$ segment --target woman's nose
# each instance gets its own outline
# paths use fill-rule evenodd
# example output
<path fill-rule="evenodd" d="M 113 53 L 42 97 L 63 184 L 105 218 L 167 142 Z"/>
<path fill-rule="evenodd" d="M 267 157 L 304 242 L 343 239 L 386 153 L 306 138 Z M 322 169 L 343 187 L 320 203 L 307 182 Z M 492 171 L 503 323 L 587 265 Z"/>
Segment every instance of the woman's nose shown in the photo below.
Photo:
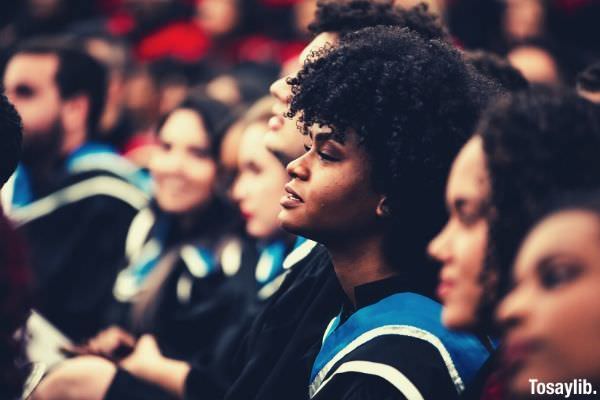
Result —
<path fill-rule="evenodd" d="M 287 83 L 288 76 L 285 76 L 272 83 L 270 87 L 270 91 L 271 95 L 281 102 L 287 104 L 290 102 L 292 94 L 291 91 L 291 87 Z"/>
<path fill-rule="evenodd" d="M 296 178 L 302 180 L 308 180 L 310 175 L 310 171 L 307 165 L 306 160 L 308 153 L 306 153 L 301 156 L 293 160 L 286 166 L 286 170 L 288 174 L 291 178 Z"/>

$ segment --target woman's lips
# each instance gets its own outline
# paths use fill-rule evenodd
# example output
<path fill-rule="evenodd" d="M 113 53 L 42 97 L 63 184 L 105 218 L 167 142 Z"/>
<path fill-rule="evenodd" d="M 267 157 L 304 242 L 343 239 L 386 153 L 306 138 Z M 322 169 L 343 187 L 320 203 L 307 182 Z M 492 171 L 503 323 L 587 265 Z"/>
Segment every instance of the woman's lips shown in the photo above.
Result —
<path fill-rule="evenodd" d="M 439 284 L 437 288 L 437 293 L 438 297 L 442 302 L 446 301 L 450 292 L 454 286 L 454 282 L 452 280 L 446 279 L 442 279 Z"/>
<path fill-rule="evenodd" d="M 521 338 L 523 339 L 512 339 L 509 337 L 504 348 L 502 356 L 506 366 L 511 369 L 518 369 L 526 360 L 530 355 L 538 349 L 539 344 L 536 340 Z"/>
<path fill-rule="evenodd" d="M 288 184 L 285 186 L 285 190 L 287 193 L 287 195 L 283 196 L 280 201 L 281 206 L 287 209 L 294 208 L 298 206 L 303 203 L 302 199 Z"/>
<path fill-rule="evenodd" d="M 284 124 L 284 120 L 282 116 L 278 115 L 275 115 L 269 119 L 268 124 L 268 128 L 269 130 L 274 132 L 278 131 L 282 128 Z"/>
<path fill-rule="evenodd" d="M 240 213 L 243 219 L 246 221 L 250 220 L 252 218 L 253 214 L 247 211 L 241 210 Z"/>

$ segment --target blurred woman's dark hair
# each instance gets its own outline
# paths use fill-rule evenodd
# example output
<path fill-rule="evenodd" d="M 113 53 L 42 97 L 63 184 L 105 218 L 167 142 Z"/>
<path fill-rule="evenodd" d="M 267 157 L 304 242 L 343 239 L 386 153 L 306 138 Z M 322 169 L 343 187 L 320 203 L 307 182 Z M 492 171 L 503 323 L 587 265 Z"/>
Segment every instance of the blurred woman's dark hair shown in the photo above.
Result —
<path fill-rule="evenodd" d="M 30 296 L 30 274 L 26 260 L 23 242 L 0 211 L 0 321 L 3 321 L 0 325 L 0 392 L 3 398 L 10 399 L 19 398 L 23 390 L 23 386 L 26 376 L 23 366 L 25 362 L 24 349 L 24 342 L 21 335 L 16 335 L 17 330 L 23 326 L 29 314 Z"/>
<path fill-rule="evenodd" d="M 596 214 L 599 225 L 600 223 L 600 189 L 592 189 L 594 190 L 580 191 L 572 191 L 561 193 L 551 198 L 543 204 L 540 212 L 533 225 L 536 225 L 549 216 L 562 212 L 571 211 L 584 211 Z"/>
<path fill-rule="evenodd" d="M 228 107 L 224 104 L 207 96 L 198 93 L 194 93 L 186 98 L 183 102 L 170 112 L 160 118 L 156 130 L 157 134 L 161 130 L 168 118 L 175 112 L 182 109 L 188 109 L 194 111 L 201 119 L 211 143 L 211 153 L 214 159 L 217 159 L 220 153 L 220 146 L 224 135 L 229 126 L 234 122 L 235 117 Z"/>
<path fill-rule="evenodd" d="M 520 243 L 529 229 L 542 212 L 544 204 L 551 198 L 565 192 L 591 190 L 600 188 L 600 108 L 567 89 L 554 89 L 539 87 L 529 91 L 521 92 L 499 100 L 488 108 L 480 122 L 477 131 L 482 136 L 491 185 L 490 235 L 487 268 L 497 274 L 498 286 L 497 296 L 502 297 L 508 289 L 510 283 L 512 264 Z"/>

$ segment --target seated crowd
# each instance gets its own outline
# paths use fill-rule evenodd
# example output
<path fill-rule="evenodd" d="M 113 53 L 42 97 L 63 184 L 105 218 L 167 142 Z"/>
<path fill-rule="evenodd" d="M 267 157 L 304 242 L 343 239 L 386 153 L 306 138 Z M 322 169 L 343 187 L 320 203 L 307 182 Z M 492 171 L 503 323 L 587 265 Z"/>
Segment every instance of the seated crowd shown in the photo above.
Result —
<path fill-rule="evenodd" d="M 10 399 L 140 399 L 315 399 L 498 400 L 552 396 L 593 398 L 600 389 L 600 222 L 600 69 L 596 63 L 581 73 L 574 87 L 535 80 L 516 63 L 489 52 L 463 50 L 438 16 L 422 4 L 407 8 L 385 0 L 318 0 L 309 28 L 312 38 L 281 69 L 268 91 L 256 88 L 272 70 L 245 65 L 232 95 L 229 74 L 179 92 L 180 78 L 165 78 L 160 107 L 145 96 L 143 74 L 160 74 L 141 67 L 130 73 L 129 110 L 115 108 L 113 56 L 102 60 L 87 37 L 28 38 L 15 45 L 6 58 L 0 102 L 0 178 L 3 214 L 0 219 L 0 397 Z M 102 131 L 107 118 L 119 121 L 115 130 L 138 129 L 126 141 Z"/>

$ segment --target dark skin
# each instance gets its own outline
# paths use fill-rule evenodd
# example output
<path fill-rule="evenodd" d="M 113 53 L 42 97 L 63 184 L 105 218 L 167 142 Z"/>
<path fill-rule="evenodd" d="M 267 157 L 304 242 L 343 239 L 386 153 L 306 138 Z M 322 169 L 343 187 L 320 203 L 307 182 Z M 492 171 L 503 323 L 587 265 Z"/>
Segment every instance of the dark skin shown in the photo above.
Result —
<path fill-rule="evenodd" d="M 289 164 L 287 169 L 291 179 L 287 186 L 289 192 L 294 192 L 290 202 L 282 202 L 283 208 L 279 218 L 285 229 L 318 241 L 326 246 L 330 253 L 336 274 L 348 298 L 355 304 L 354 288 L 363 284 L 384 279 L 397 274 L 396 270 L 387 262 L 383 249 L 385 233 L 385 195 L 376 192 L 373 187 L 369 159 L 365 149 L 358 142 L 358 137 L 351 132 L 342 136 L 332 134 L 330 130 L 322 128 L 312 130 L 306 137 L 305 147 L 306 153 Z"/>

